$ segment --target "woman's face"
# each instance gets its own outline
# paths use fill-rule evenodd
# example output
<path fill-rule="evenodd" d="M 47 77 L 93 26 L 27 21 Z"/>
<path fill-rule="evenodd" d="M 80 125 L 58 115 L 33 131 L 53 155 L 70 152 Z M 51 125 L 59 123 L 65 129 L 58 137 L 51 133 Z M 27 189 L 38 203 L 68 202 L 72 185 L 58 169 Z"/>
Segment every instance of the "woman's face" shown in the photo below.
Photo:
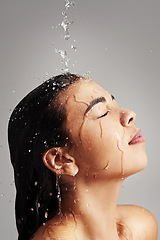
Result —
<path fill-rule="evenodd" d="M 70 133 L 75 146 L 69 151 L 75 159 L 79 169 L 79 174 L 91 176 L 99 175 L 100 177 L 117 178 L 126 177 L 145 168 L 147 163 L 147 160 L 145 150 L 145 140 L 142 136 L 138 128 L 134 125 L 135 115 L 133 111 L 119 107 L 113 96 L 96 83 L 93 81 L 84 80 L 72 85 L 66 90 L 61 99 L 66 105 L 66 111 L 67 115 L 66 126 Z"/>

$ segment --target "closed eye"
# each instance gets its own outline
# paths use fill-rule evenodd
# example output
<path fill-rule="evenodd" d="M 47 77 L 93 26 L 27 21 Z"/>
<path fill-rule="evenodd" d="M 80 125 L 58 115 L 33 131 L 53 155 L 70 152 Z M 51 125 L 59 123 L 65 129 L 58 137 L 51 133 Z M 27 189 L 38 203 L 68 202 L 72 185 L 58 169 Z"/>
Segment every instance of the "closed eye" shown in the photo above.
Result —
<path fill-rule="evenodd" d="M 106 112 L 106 113 L 99 117 L 98 118 L 98 119 L 103 117 L 107 115 L 109 111 Z"/>

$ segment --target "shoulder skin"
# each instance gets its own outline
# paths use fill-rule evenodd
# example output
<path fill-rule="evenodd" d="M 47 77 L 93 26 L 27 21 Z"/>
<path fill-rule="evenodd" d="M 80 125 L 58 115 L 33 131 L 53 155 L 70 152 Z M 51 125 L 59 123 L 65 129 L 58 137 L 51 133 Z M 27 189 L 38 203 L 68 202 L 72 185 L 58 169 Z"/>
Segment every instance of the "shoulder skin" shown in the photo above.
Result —
<path fill-rule="evenodd" d="M 158 238 L 158 227 L 157 222 L 155 218 L 151 212 L 144 208 L 139 206 L 133 205 L 119 205 L 118 208 L 118 212 L 119 218 L 123 220 L 127 225 L 132 230 L 136 240 L 157 240 Z"/>

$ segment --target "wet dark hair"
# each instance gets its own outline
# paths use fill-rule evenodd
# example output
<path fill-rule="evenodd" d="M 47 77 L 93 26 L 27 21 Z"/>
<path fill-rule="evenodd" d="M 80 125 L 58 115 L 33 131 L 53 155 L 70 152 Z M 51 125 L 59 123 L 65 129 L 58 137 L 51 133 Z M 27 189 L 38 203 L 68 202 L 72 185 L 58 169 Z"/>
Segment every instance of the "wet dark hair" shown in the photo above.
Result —
<path fill-rule="evenodd" d="M 66 73 L 49 79 L 29 93 L 15 108 L 10 118 L 8 130 L 8 137 L 11 160 L 14 170 L 15 183 L 17 192 L 16 197 L 15 210 L 16 208 L 16 222 L 19 235 L 18 240 L 29 240 L 38 228 L 41 225 L 56 214 L 58 210 L 58 206 L 56 180 L 56 175 L 47 168 L 42 161 L 42 157 L 47 148 L 60 147 L 70 144 L 70 136 L 66 129 L 63 128 L 66 118 L 66 114 L 65 107 L 61 105 L 58 99 L 58 95 L 69 86 L 79 80 L 81 76 L 69 73 Z"/>

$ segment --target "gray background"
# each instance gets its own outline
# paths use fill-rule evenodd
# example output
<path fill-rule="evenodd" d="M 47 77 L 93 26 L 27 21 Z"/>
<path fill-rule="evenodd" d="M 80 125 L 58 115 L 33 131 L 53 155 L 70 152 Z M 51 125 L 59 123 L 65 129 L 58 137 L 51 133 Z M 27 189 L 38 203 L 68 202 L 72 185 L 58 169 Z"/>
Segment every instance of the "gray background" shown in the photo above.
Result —
<path fill-rule="evenodd" d="M 97 1 L 93 0 L 75 0 L 75 6 L 68 9 L 68 19 L 75 21 L 70 27 L 71 38 L 68 41 L 64 40 L 64 31 L 59 25 L 63 19 L 62 12 L 64 9 L 64 0 L 0 0 L 0 75 L 1 79 L 0 96 L 0 110 L 1 114 L 0 135 L 0 150 L 1 156 L 0 179 L 0 191 L 1 239 L 5 240 L 12 239 L 17 239 L 17 235 L 14 217 L 14 206 L 15 190 L 13 180 L 13 171 L 10 163 L 7 142 L 7 124 L 11 111 L 24 95 L 50 76 L 61 73 L 61 58 L 59 54 L 55 53 L 55 48 L 66 50 L 70 59 L 69 66 L 69 70 L 74 73 L 85 74 L 89 71 L 92 78 L 114 95 L 121 106 L 134 110 L 137 113 L 136 124 L 142 129 L 143 135 L 147 138 L 146 149 L 148 156 L 148 166 L 146 170 L 133 176 L 126 180 L 122 188 L 119 199 L 119 203 L 135 204 L 143 206 L 151 211 L 160 223 L 160 178 L 159 174 L 160 162 L 159 152 L 160 134 L 160 112 L 159 108 L 160 98 L 159 88 L 160 64 L 160 0 L 101 0 Z M 70 48 L 72 44 L 77 47 L 77 52 Z"/>

